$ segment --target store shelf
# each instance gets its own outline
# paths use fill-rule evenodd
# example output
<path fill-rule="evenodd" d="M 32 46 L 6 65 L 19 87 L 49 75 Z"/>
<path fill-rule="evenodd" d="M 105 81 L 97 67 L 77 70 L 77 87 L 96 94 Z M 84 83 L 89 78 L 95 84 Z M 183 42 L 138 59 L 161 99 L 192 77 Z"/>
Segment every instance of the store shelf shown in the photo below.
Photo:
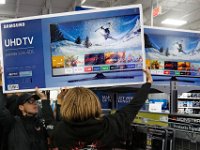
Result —
<path fill-rule="evenodd" d="M 188 100 L 199 100 L 200 102 L 200 98 L 177 98 L 177 100 L 185 100 L 183 101 Z"/>
<path fill-rule="evenodd" d="M 172 113 L 174 114 L 169 114 L 172 115 L 177 116 L 190 117 L 200 117 L 200 114 L 184 114 L 176 113 Z"/>
<path fill-rule="evenodd" d="M 184 108 L 191 109 L 200 109 L 200 107 L 178 107 L 178 109 L 186 109 Z"/>
<path fill-rule="evenodd" d="M 138 111 L 140 112 L 147 113 L 160 114 L 169 114 L 169 112 L 154 112 L 143 110 Z"/>

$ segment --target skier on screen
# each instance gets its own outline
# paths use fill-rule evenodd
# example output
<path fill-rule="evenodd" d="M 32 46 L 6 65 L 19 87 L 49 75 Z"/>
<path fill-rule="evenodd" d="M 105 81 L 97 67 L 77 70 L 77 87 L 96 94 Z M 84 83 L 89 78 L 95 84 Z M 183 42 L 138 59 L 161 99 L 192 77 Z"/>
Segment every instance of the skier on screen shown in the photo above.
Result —
<path fill-rule="evenodd" d="M 96 30 L 94 31 L 96 32 L 100 29 L 104 31 L 104 33 L 102 34 L 104 37 L 106 41 L 108 39 L 117 40 L 110 35 L 110 31 L 111 23 L 110 22 L 106 23 L 108 24 L 108 27 L 104 26 L 102 26 Z"/>
<path fill-rule="evenodd" d="M 178 41 L 174 44 L 176 44 L 177 49 L 179 53 L 181 52 L 185 54 L 186 54 L 183 50 L 183 41 L 182 39 L 179 43 Z"/>

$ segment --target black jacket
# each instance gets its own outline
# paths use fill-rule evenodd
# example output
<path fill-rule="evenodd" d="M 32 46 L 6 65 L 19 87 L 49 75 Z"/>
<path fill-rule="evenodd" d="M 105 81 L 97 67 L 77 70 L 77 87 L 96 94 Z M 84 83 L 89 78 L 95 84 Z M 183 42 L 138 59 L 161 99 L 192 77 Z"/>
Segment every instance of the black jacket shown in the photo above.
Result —
<path fill-rule="evenodd" d="M 53 139 L 55 146 L 59 147 L 62 150 L 72 150 L 76 149 L 78 150 L 86 148 L 87 145 L 97 147 L 98 150 L 101 149 L 105 150 L 110 148 L 115 147 L 116 143 L 126 140 L 130 127 L 130 125 L 147 98 L 150 89 L 151 83 L 147 83 L 143 85 L 134 98 L 128 105 L 123 108 L 119 110 L 113 115 L 109 115 L 105 116 L 100 120 L 99 120 L 92 118 L 86 121 L 82 122 L 72 122 L 62 121 L 57 124 L 53 133 Z"/>
<path fill-rule="evenodd" d="M 47 136 L 46 131 L 41 122 L 37 118 L 33 117 L 20 117 L 16 116 L 15 118 L 15 122 L 11 130 L 8 135 L 8 149 L 11 150 L 46 150 L 48 149 Z"/>
<path fill-rule="evenodd" d="M 7 150 L 5 149 L 12 150 L 46 150 L 48 149 L 47 144 L 47 133 L 44 125 L 48 125 L 53 119 L 53 113 L 52 111 L 48 100 L 43 100 L 42 103 L 42 107 L 41 111 L 42 115 L 42 118 L 40 119 L 36 117 L 13 116 L 4 105 L 5 98 L 2 93 L 2 91 L 0 91 L 0 124 L 2 127 L 3 136 L 3 140 L 1 142 L 1 150 Z"/>

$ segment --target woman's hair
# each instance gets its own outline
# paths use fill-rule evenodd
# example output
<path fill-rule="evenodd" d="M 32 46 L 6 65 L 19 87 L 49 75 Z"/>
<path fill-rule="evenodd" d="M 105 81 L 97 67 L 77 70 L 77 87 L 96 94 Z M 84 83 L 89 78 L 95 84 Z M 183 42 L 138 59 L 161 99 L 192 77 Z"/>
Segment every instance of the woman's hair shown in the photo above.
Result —
<path fill-rule="evenodd" d="M 69 89 L 65 96 L 64 95 L 63 100 L 61 106 L 61 115 L 64 120 L 71 121 L 81 121 L 86 120 L 90 118 L 100 118 L 102 114 L 101 105 L 97 96 L 90 90 L 86 88 L 81 87 L 77 87 L 75 88 Z"/>

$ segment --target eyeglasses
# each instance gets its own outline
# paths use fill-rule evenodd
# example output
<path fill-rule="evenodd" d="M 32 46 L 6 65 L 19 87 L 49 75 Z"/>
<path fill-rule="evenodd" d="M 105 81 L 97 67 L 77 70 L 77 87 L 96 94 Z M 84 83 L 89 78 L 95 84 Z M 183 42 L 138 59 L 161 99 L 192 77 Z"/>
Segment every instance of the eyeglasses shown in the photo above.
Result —
<path fill-rule="evenodd" d="M 36 100 L 32 98 L 30 99 L 27 101 L 25 101 L 29 104 L 33 104 L 36 103 Z"/>

